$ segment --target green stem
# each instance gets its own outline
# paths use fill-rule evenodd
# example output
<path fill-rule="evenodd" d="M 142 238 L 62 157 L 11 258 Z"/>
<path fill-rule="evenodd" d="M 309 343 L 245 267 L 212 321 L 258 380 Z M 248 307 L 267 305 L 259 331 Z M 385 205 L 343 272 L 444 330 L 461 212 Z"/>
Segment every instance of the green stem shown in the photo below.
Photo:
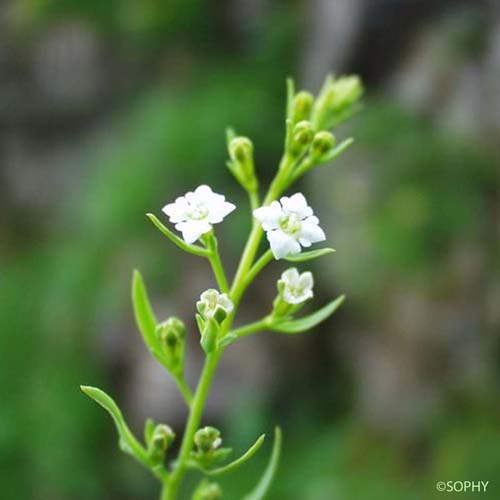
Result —
<path fill-rule="evenodd" d="M 251 268 L 245 278 L 244 283 L 245 290 L 251 283 L 266 265 L 272 261 L 274 256 L 271 250 L 269 249 L 259 258 Z"/>
<path fill-rule="evenodd" d="M 187 467 L 186 464 L 193 446 L 193 441 L 194 435 L 199 427 L 204 407 L 213 378 L 223 350 L 219 350 L 207 355 L 192 404 L 189 416 L 184 434 L 177 462 L 177 467 L 173 472 L 164 488 L 162 495 L 162 500 L 174 500 L 177 496 L 181 482 L 186 472 Z"/>
<path fill-rule="evenodd" d="M 175 376 L 175 380 L 180 393 L 181 393 L 188 407 L 191 407 L 193 399 L 193 395 L 185 380 L 182 375 L 178 376 Z"/>
<path fill-rule="evenodd" d="M 227 280 L 223 266 L 220 257 L 218 250 L 218 243 L 216 238 L 213 233 L 209 233 L 206 237 L 206 242 L 209 253 L 208 258 L 215 276 L 218 286 L 221 292 L 225 293 L 229 293 L 229 288 Z"/>
<path fill-rule="evenodd" d="M 240 337 L 253 333 L 257 331 L 266 329 L 269 325 L 269 319 L 270 318 L 266 317 L 262 319 L 252 323 L 248 324 L 236 329 L 231 331 L 230 334 Z"/>

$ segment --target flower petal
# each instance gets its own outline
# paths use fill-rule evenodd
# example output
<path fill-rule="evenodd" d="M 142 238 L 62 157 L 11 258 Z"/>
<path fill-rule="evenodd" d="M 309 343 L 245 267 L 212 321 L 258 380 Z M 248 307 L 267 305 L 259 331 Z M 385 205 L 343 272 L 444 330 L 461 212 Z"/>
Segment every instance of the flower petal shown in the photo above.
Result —
<path fill-rule="evenodd" d="M 198 240 L 200 236 L 210 231 L 212 227 L 207 221 L 199 220 L 200 221 L 192 220 L 188 220 L 190 221 L 180 222 L 175 226 L 177 230 L 181 231 L 183 238 L 185 242 L 191 244 Z"/>
<path fill-rule="evenodd" d="M 264 230 L 267 231 L 279 228 L 279 219 L 283 214 L 281 206 L 279 202 L 273 201 L 270 206 L 265 206 L 255 209 L 253 212 L 254 217 L 260 222 Z"/>
<path fill-rule="evenodd" d="M 286 257 L 287 255 L 300 253 L 301 249 L 300 244 L 292 237 L 280 230 L 276 230 L 272 231 L 267 231 L 267 238 L 270 244 L 271 249 L 276 260 Z"/>
<path fill-rule="evenodd" d="M 230 202 L 222 201 L 223 202 L 217 201 L 219 202 L 214 203 L 208 207 L 209 209 L 208 219 L 210 223 L 219 223 L 230 213 L 235 210 L 236 206 Z"/>
<path fill-rule="evenodd" d="M 315 217 L 310 217 L 302 222 L 301 227 L 299 234 L 299 238 L 301 242 L 304 246 L 308 246 L 305 242 L 313 243 L 323 241 L 327 238 L 326 237 L 324 231 L 319 227 L 318 223 L 318 219 Z"/>
<path fill-rule="evenodd" d="M 281 278 L 285 284 L 285 285 L 289 285 L 296 286 L 294 285 L 298 283 L 299 278 L 299 274 L 297 269 L 295 268 L 290 268 L 288 269 L 282 273 Z"/>
<path fill-rule="evenodd" d="M 280 201 L 285 211 L 290 213 L 294 213 L 301 219 L 308 217 L 313 215 L 313 211 L 311 207 L 309 207 L 305 198 L 302 193 L 297 193 L 289 197 L 282 197 Z"/>

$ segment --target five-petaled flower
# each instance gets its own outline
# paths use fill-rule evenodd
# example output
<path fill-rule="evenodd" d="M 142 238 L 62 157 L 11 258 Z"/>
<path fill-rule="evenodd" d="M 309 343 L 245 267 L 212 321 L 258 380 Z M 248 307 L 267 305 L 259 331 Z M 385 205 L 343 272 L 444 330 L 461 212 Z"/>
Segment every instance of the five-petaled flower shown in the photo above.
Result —
<path fill-rule="evenodd" d="M 313 209 L 309 207 L 305 198 L 300 192 L 288 197 L 283 197 L 279 201 L 273 201 L 270 205 L 257 208 L 253 213 L 255 217 L 261 224 L 266 233 L 272 251 L 276 260 L 290 255 L 300 253 L 302 247 L 309 247 L 313 243 L 326 240 L 325 234 L 319 226 L 319 219 L 313 215 Z"/>
<path fill-rule="evenodd" d="M 283 289 L 283 300 L 291 305 L 299 304 L 313 297 L 313 290 L 314 282 L 312 273 L 308 271 L 300 274 L 299 273 L 296 268 L 290 268 L 282 273 L 281 280 L 284 286 Z"/>
<path fill-rule="evenodd" d="M 192 192 L 188 192 L 185 196 L 178 197 L 174 203 L 167 204 L 162 210 L 169 218 L 171 223 L 175 223 L 175 228 L 181 232 L 184 240 L 189 244 L 193 243 L 197 240 L 204 234 L 209 232 L 212 228 L 212 224 L 220 223 L 226 216 L 236 208 L 235 205 L 226 201 L 224 196 L 220 194 L 214 193 L 210 187 L 206 185 L 201 185 Z"/>
<path fill-rule="evenodd" d="M 201 293 L 200 300 L 197 304 L 199 312 L 206 318 L 214 317 L 218 309 L 223 311 L 226 315 L 233 311 L 234 306 L 229 296 L 225 293 L 221 293 L 214 289 L 209 289 Z"/>

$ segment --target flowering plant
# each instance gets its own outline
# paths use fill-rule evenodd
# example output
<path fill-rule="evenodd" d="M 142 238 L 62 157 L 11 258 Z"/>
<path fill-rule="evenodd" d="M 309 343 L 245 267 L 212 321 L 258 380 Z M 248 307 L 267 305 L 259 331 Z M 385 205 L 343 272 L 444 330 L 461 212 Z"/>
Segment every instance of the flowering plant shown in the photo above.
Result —
<path fill-rule="evenodd" d="M 313 297 L 313 274 L 308 271 L 300 273 L 295 266 L 285 270 L 277 283 L 277 295 L 268 314 L 255 322 L 234 328 L 233 324 L 245 291 L 257 276 L 273 259 L 289 261 L 296 265 L 334 252 L 331 248 L 302 251 L 312 245 L 325 240 L 326 236 L 303 193 L 281 196 L 296 180 L 315 167 L 330 162 L 350 146 L 353 139 L 347 139 L 338 145 L 330 129 L 348 118 L 358 109 L 362 88 L 358 77 L 335 78 L 329 75 L 316 99 L 307 91 L 295 92 L 293 81 L 289 80 L 287 86 L 287 108 L 284 152 L 276 174 L 262 203 L 254 167 L 252 142 L 247 137 L 239 137 L 231 130 L 227 131 L 228 168 L 248 195 L 253 215 L 252 227 L 233 280 L 229 283 L 219 255 L 214 225 L 222 222 L 237 207 L 205 184 L 166 205 L 162 210 L 182 236 L 176 234 L 152 214 L 146 214 L 156 227 L 176 245 L 187 252 L 209 260 L 219 289 L 204 290 L 196 304 L 196 319 L 205 360 L 194 394 L 186 383 L 184 374 L 185 341 L 186 327 L 176 316 L 159 323 L 151 307 L 143 280 L 138 271 L 133 274 L 132 296 L 136 320 L 144 341 L 151 354 L 174 378 L 189 410 L 189 415 L 176 458 L 168 462 L 176 436 L 170 426 L 147 419 L 145 424 L 143 445 L 132 433 L 115 401 L 100 389 L 84 385 L 81 390 L 109 412 L 117 428 L 120 448 L 150 470 L 161 483 L 161 500 L 178 499 L 186 472 L 190 469 L 198 470 L 203 476 L 191 500 L 216 500 L 222 495 L 219 485 L 212 479 L 238 469 L 257 452 L 265 439 L 263 434 L 240 458 L 227 462 L 231 449 L 222 447 L 221 431 L 211 426 L 200 427 L 204 408 L 219 361 L 228 346 L 245 336 L 266 330 L 289 334 L 295 334 L 309 330 L 330 316 L 345 299 L 341 296 L 309 315 L 295 316 L 305 303 Z M 281 445 L 281 431 L 276 427 L 271 458 L 262 476 L 253 490 L 245 496 L 244 500 L 258 500 L 266 498 L 279 460 Z M 264 232 L 270 248 L 257 257 Z"/>

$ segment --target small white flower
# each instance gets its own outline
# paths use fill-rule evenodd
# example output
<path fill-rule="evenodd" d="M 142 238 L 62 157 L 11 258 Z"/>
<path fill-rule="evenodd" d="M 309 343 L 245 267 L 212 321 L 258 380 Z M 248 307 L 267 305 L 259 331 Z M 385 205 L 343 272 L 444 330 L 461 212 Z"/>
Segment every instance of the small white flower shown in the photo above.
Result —
<path fill-rule="evenodd" d="M 195 242 L 198 238 L 212 229 L 212 224 L 220 223 L 225 217 L 236 208 L 235 205 L 226 201 L 224 196 L 220 194 L 214 193 L 210 187 L 206 185 L 202 185 L 196 188 L 194 192 L 189 192 L 184 196 L 178 197 L 174 203 L 167 204 L 162 210 L 169 218 L 171 222 L 176 224 L 175 228 L 181 232 L 184 240 L 190 244 Z"/>
<path fill-rule="evenodd" d="M 291 268 L 283 272 L 281 279 L 284 285 L 283 298 L 288 304 L 299 304 L 313 297 L 313 291 L 312 291 L 314 284 L 313 276 L 311 272 L 305 272 L 300 275 L 296 268 Z"/>
<path fill-rule="evenodd" d="M 201 304 L 203 307 L 203 315 L 206 317 L 213 317 L 216 312 L 218 308 L 221 308 L 228 314 L 233 310 L 234 306 L 230 298 L 226 293 L 220 294 L 217 290 L 213 289 L 208 289 L 201 294 L 200 299 Z"/>
<path fill-rule="evenodd" d="M 288 197 L 283 197 L 279 201 L 273 201 L 271 205 L 258 208 L 252 213 L 261 224 L 266 233 L 272 252 L 277 260 L 292 254 L 300 253 L 302 247 L 309 247 L 313 243 L 326 240 L 324 232 L 319 226 L 319 219 L 313 215 L 313 210 L 309 207 L 305 198 L 300 192 Z"/>

